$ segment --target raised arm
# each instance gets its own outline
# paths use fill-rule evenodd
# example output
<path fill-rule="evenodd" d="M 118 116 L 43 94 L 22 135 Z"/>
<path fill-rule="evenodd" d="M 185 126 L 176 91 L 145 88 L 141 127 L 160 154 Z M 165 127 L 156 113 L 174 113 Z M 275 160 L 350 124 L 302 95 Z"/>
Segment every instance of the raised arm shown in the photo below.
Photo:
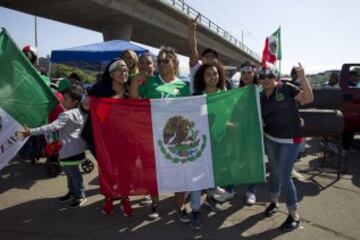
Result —
<path fill-rule="evenodd" d="M 190 19 L 188 25 L 188 38 L 190 50 L 190 66 L 194 66 L 199 60 L 199 55 L 197 47 L 196 29 L 197 21 L 198 17 L 199 19 L 200 14 L 194 19 Z"/>
<path fill-rule="evenodd" d="M 301 86 L 302 90 L 300 93 L 295 96 L 295 100 L 299 102 L 302 106 L 303 105 L 313 102 L 314 98 L 313 96 L 313 92 L 310 84 L 306 79 L 305 75 L 304 70 L 301 64 L 299 62 L 299 66 L 294 68 L 300 81 Z"/>

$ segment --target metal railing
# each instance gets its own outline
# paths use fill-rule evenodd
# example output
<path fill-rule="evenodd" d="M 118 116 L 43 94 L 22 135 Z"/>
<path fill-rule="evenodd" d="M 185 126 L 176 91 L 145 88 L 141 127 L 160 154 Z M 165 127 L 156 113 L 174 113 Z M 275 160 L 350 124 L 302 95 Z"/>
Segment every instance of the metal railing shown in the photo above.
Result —
<path fill-rule="evenodd" d="M 259 61 L 260 61 L 260 58 L 258 54 L 257 54 L 232 35 L 215 23 L 213 22 L 208 18 L 204 16 L 199 12 L 184 2 L 184 0 L 160 0 L 167 3 L 168 3 L 178 10 L 180 10 L 187 15 L 192 18 L 194 18 L 199 15 L 199 17 L 197 21 L 210 30 L 237 47 Z"/>

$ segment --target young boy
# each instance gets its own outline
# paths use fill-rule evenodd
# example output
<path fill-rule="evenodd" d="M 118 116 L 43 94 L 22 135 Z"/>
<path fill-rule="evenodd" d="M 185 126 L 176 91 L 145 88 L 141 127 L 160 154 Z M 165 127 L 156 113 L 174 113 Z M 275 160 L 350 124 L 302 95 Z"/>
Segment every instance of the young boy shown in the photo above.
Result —
<path fill-rule="evenodd" d="M 59 136 L 59 140 L 62 145 L 61 149 L 59 151 L 59 160 L 67 177 L 68 193 L 58 199 L 61 202 L 72 201 L 69 207 L 81 207 L 86 201 L 83 183 L 83 179 L 78 166 L 81 160 L 85 158 L 85 144 L 80 136 L 82 127 L 83 127 L 86 117 L 86 113 L 83 109 L 88 110 L 88 101 L 84 101 L 80 107 L 78 106 L 82 98 L 81 94 L 75 87 L 70 87 L 63 92 L 63 98 L 61 101 L 62 106 L 67 110 L 61 113 L 60 113 L 57 119 L 50 124 L 31 129 L 25 127 L 25 129 L 17 133 L 18 136 L 23 139 L 31 135 L 40 135 L 58 131 Z"/>

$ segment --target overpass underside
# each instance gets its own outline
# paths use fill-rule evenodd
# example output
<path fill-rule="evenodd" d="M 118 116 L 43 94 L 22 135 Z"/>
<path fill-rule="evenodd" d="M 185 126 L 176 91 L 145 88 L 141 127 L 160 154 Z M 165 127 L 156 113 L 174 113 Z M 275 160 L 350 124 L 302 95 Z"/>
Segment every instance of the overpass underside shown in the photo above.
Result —
<path fill-rule="evenodd" d="M 188 16 L 182 12 L 174 8 L 165 1 L 153 0 L 59 0 L 0 0 L 0 5 L 7 8 L 73 25 L 103 33 L 104 40 L 121 39 L 130 40 L 152 46 L 157 48 L 163 45 L 167 45 L 173 47 L 180 53 L 184 55 L 189 55 L 189 50 L 187 38 L 188 35 L 187 30 Z M 223 63 L 227 65 L 237 65 L 246 60 L 250 60 L 259 63 L 258 60 L 246 53 L 230 42 L 225 40 L 214 32 L 200 25 L 197 33 L 199 50 L 209 47 L 213 48 L 217 50 Z"/>

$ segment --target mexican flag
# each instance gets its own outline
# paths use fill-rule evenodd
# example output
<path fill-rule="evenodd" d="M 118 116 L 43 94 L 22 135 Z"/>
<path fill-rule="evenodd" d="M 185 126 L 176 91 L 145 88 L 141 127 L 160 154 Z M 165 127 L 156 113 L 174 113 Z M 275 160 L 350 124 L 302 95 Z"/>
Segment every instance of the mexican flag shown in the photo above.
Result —
<path fill-rule="evenodd" d="M 168 99 L 155 99 L 139 100 L 92 98 L 91 103 L 91 115 L 99 169 L 100 191 L 106 195 L 123 195 L 152 194 L 198 190 L 238 183 L 253 183 L 265 181 L 265 174 L 263 157 L 262 124 L 260 114 L 258 90 L 254 85 L 242 88 L 209 95 Z"/>
<path fill-rule="evenodd" d="M 281 28 L 279 27 L 272 35 L 266 38 L 265 45 L 263 52 L 262 58 L 261 65 L 266 67 L 270 64 L 275 66 L 276 61 L 282 59 L 281 46 Z"/>
<path fill-rule="evenodd" d="M 24 124 L 30 127 L 36 127 L 43 123 L 47 118 L 49 112 L 57 103 L 57 99 L 42 79 L 36 70 L 26 58 L 9 36 L 5 29 L 0 32 L 0 122 L 0 170 L 11 160 L 26 141 L 18 140 L 15 136 L 15 132 L 22 129 Z"/>

